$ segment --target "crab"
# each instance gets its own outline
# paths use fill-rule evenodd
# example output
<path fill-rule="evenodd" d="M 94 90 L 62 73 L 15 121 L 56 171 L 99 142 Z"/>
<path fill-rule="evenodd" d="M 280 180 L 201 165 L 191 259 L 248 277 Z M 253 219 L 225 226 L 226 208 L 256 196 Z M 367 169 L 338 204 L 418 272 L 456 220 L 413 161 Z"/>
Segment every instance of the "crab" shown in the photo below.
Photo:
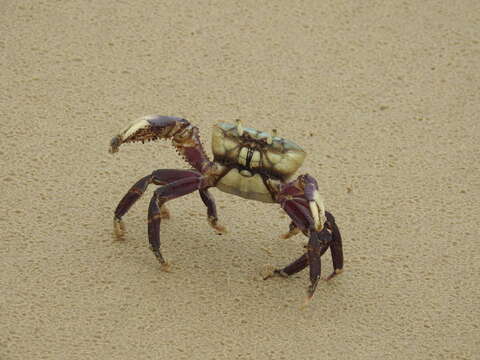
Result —
<path fill-rule="evenodd" d="M 289 230 L 282 238 L 288 238 L 301 232 L 308 237 L 308 242 L 302 255 L 290 264 L 282 268 L 276 268 L 265 275 L 264 280 L 273 276 L 288 277 L 309 267 L 310 284 L 307 290 L 307 300 L 312 298 L 319 282 L 321 271 L 321 256 L 330 248 L 333 265 L 333 271 L 327 280 L 342 272 L 343 262 L 342 237 L 333 215 L 325 209 L 324 203 L 320 195 L 317 181 L 308 174 L 301 175 L 292 181 L 291 178 L 300 167 L 306 156 L 305 151 L 293 142 L 277 136 L 275 130 L 272 134 L 245 127 L 238 119 L 234 124 L 222 122 L 214 125 L 212 139 L 213 162 L 209 159 L 200 140 L 198 128 L 185 119 L 171 116 L 150 115 L 139 118 L 128 126 L 110 141 L 110 153 L 116 153 L 122 143 L 142 142 L 160 139 L 171 139 L 173 146 L 192 168 L 187 170 L 173 169 L 158 169 L 137 181 L 129 190 L 120 201 L 114 212 L 114 232 L 119 239 L 123 237 L 125 229 L 122 219 L 135 202 L 143 195 L 149 184 L 159 185 L 151 198 L 148 209 L 148 237 L 151 249 L 160 263 L 163 270 L 169 271 L 169 265 L 165 260 L 160 249 L 160 228 L 161 220 L 170 216 L 164 205 L 168 201 L 198 191 L 201 198 L 207 209 L 207 218 L 210 225 L 218 232 L 226 232 L 225 228 L 219 224 L 215 201 L 208 188 L 215 187 L 224 192 L 252 200 L 279 204 L 291 219 Z"/>

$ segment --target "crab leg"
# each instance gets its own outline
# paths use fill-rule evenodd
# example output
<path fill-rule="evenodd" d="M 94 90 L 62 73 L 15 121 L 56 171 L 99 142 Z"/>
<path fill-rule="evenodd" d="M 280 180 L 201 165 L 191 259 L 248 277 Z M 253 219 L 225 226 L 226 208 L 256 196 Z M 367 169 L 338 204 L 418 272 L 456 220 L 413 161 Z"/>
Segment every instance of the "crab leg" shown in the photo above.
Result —
<path fill-rule="evenodd" d="M 307 257 L 309 266 L 310 274 L 310 278 L 311 284 L 308 289 L 307 293 L 309 299 L 313 296 L 320 278 L 321 270 L 321 257 L 329 247 L 329 244 L 331 240 L 331 235 L 325 227 L 321 232 L 313 231 L 310 234 L 309 242 L 307 246 Z"/>
<path fill-rule="evenodd" d="M 293 221 L 292 221 L 289 226 L 289 232 L 286 233 L 281 235 L 281 238 L 286 239 L 287 239 L 298 234 L 301 230 L 297 227 Z"/>
<path fill-rule="evenodd" d="M 199 192 L 202 200 L 207 207 L 207 216 L 209 224 L 216 230 L 220 232 L 220 233 L 224 233 L 226 232 L 226 228 L 218 223 L 218 218 L 217 214 L 215 201 L 213 197 L 208 190 L 209 189 L 200 189 Z"/>
<path fill-rule="evenodd" d="M 144 177 L 135 183 L 124 196 L 120 201 L 115 210 L 114 214 L 114 218 L 116 221 L 120 221 L 122 217 L 126 214 L 136 201 L 142 196 L 149 184 L 153 182 L 154 177 L 153 172 L 152 174 Z"/>
<path fill-rule="evenodd" d="M 198 172 L 185 170 L 165 169 L 153 171 L 150 175 L 144 177 L 134 184 L 120 201 L 115 211 L 115 219 L 120 220 L 129 210 L 138 199 L 142 196 L 149 184 L 163 185 L 179 179 L 189 174 L 198 174 Z"/>
<path fill-rule="evenodd" d="M 200 189 L 204 186 L 204 179 L 202 175 L 193 171 L 189 174 L 185 174 L 185 177 L 176 181 L 170 183 L 155 190 L 149 205 L 148 216 L 148 235 L 151 249 L 161 264 L 163 269 L 167 270 L 168 266 L 163 257 L 160 250 L 160 240 L 161 206 L 166 202 L 175 198 L 177 198 Z"/>
<path fill-rule="evenodd" d="M 146 190 L 149 184 L 162 185 L 166 184 L 179 179 L 188 174 L 200 174 L 197 172 L 193 171 L 169 169 L 163 169 L 155 171 L 136 182 L 129 190 L 120 201 L 115 210 L 114 215 L 114 228 L 117 238 L 122 239 L 124 234 L 125 227 L 121 221 L 122 217 L 126 214 L 133 205 L 143 194 Z M 164 206 L 161 210 L 161 214 L 163 218 L 168 218 L 169 214 L 167 209 Z"/>
<path fill-rule="evenodd" d="M 332 241 L 330 245 L 331 254 L 334 271 L 327 278 L 328 281 L 336 275 L 339 274 L 343 271 L 343 254 L 342 239 L 340 231 L 336 224 L 334 216 L 330 213 L 326 211 L 326 217 L 328 222 L 327 225 L 332 231 Z"/>

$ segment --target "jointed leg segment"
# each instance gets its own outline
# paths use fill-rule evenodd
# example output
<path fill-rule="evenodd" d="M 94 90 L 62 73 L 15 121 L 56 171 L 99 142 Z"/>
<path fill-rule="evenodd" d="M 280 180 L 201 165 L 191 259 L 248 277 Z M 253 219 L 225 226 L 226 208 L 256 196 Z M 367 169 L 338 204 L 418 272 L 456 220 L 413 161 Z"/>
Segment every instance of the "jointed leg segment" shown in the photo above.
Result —
<path fill-rule="evenodd" d="M 198 173 L 194 171 L 165 169 L 161 169 L 153 172 L 149 175 L 142 178 L 133 185 L 118 204 L 114 213 L 114 229 L 116 237 L 120 239 L 124 236 L 125 227 L 121 220 L 122 218 L 142 195 L 144 194 L 149 184 L 162 185 L 169 183 L 178 179 L 186 175 L 184 174 Z M 160 208 L 160 213 L 163 218 L 169 218 L 169 213 L 166 207 L 164 206 Z"/>
<path fill-rule="evenodd" d="M 144 177 L 135 183 L 124 196 L 120 201 L 115 210 L 114 215 L 114 226 L 118 236 L 124 235 L 118 231 L 124 228 L 123 223 L 121 223 L 121 219 L 144 193 L 150 184 L 159 185 L 164 185 L 180 179 L 184 177 L 194 176 L 200 176 L 199 172 L 192 170 L 161 169 L 153 172 L 149 175 Z M 160 208 L 160 214 L 163 219 L 169 218 L 169 213 L 165 205 Z M 210 200 L 213 204 L 215 208 L 213 197 L 209 195 Z M 209 206 L 208 213 L 210 217 L 211 211 Z M 213 212 L 216 217 L 216 211 L 214 208 Z M 203 191 L 207 191 L 205 188 Z"/>
<path fill-rule="evenodd" d="M 327 277 L 327 281 L 343 271 L 343 259 L 342 240 L 340 232 L 336 224 L 333 215 L 326 211 L 326 216 L 327 220 L 321 232 L 313 231 L 310 232 L 309 241 L 306 247 L 307 251 L 290 264 L 280 269 L 274 269 L 273 274 L 264 278 L 267 279 L 273 275 L 277 275 L 287 277 L 303 270 L 308 266 L 310 271 L 310 280 L 311 284 L 308 289 L 308 297 L 311 298 L 314 293 L 321 275 L 321 257 L 330 247 L 334 271 Z"/>
<path fill-rule="evenodd" d="M 155 191 L 149 204 L 148 217 L 148 235 L 151 248 L 164 270 L 168 270 L 168 265 L 164 259 L 160 251 L 160 229 L 161 219 L 167 218 L 165 203 L 169 200 L 185 195 L 198 190 L 203 201 L 207 207 L 207 213 L 210 224 L 219 231 L 226 231 L 217 222 L 218 220 L 214 198 L 205 187 L 205 180 L 203 176 L 200 172 L 193 170 L 184 170 L 163 169 L 155 171 L 151 174 L 142 178 L 133 185 L 119 203 L 115 211 L 114 220 L 114 227 L 117 238 L 122 238 L 124 233 L 124 226 L 121 220 L 122 218 L 138 199 L 142 196 L 149 184 L 163 185 Z"/>
<path fill-rule="evenodd" d="M 164 269 L 167 265 L 160 251 L 160 225 L 161 221 L 160 210 L 161 206 L 167 201 L 188 194 L 201 188 L 202 182 L 202 175 L 191 171 L 191 174 L 185 174 L 184 177 L 159 188 L 155 191 L 150 202 L 148 214 L 148 233 L 151 249 L 161 264 Z"/>
<path fill-rule="evenodd" d="M 215 201 L 213 197 L 207 189 L 200 189 L 199 192 L 202 200 L 207 207 L 207 218 L 210 225 L 216 230 L 221 233 L 225 233 L 227 232 L 226 228 L 218 223 L 218 218 L 217 214 Z"/>

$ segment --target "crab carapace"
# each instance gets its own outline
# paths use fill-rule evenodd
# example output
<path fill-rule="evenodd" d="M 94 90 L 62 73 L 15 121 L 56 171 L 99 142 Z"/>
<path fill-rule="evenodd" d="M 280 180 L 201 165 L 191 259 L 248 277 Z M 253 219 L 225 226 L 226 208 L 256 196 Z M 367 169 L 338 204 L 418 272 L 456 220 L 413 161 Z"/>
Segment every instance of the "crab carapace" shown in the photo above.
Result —
<path fill-rule="evenodd" d="M 207 218 L 210 225 L 221 232 L 226 230 L 219 223 L 214 199 L 208 189 L 215 186 L 222 191 L 248 199 L 271 203 L 278 203 L 284 209 L 291 219 L 288 233 L 282 236 L 287 238 L 301 232 L 309 238 L 306 250 L 297 260 L 280 269 L 276 269 L 268 276 L 277 275 L 287 277 L 309 267 L 310 275 L 310 285 L 307 292 L 309 300 L 313 295 L 319 281 L 321 270 L 321 255 L 330 248 L 334 271 L 327 279 L 331 278 L 342 271 L 343 267 L 342 237 L 332 214 L 326 211 L 315 179 L 308 174 L 300 175 L 295 180 L 290 179 L 303 163 L 306 153 L 296 144 L 283 138 L 250 128 L 244 128 L 238 119 L 235 124 L 219 123 L 214 126 L 212 140 L 213 162 L 209 159 L 200 141 L 198 128 L 192 125 L 185 119 L 170 116 L 150 115 L 136 120 L 112 139 L 110 145 L 110 153 L 116 153 L 122 143 L 142 142 L 160 139 L 171 139 L 174 147 L 192 168 L 188 170 L 170 169 L 159 169 L 144 177 L 135 183 L 120 201 L 114 213 L 114 230 L 118 237 L 122 237 L 125 229 L 121 219 L 131 207 L 143 194 L 149 184 L 159 185 L 152 196 L 148 210 L 148 236 L 151 248 L 164 270 L 168 270 L 168 264 L 164 259 L 160 250 L 160 219 L 168 217 L 168 212 L 164 206 L 167 201 L 197 191 L 207 208 Z"/>

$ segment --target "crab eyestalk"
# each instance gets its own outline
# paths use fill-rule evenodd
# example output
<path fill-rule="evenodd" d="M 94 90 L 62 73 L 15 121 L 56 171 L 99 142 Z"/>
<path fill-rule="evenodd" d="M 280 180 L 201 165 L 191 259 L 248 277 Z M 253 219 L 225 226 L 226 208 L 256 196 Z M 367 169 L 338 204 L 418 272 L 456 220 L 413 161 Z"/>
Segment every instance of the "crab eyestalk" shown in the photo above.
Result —
<path fill-rule="evenodd" d="M 244 131 L 243 128 L 242 123 L 241 125 L 241 121 L 242 120 L 238 119 L 236 121 L 237 132 L 239 136 L 242 136 Z"/>
<path fill-rule="evenodd" d="M 265 135 L 259 137 L 258 139 L 261 140 L 265 140 L 265 142 L 269 145 L 271 145 L 273 141 L 272 135 L 265 133 Z"/>

